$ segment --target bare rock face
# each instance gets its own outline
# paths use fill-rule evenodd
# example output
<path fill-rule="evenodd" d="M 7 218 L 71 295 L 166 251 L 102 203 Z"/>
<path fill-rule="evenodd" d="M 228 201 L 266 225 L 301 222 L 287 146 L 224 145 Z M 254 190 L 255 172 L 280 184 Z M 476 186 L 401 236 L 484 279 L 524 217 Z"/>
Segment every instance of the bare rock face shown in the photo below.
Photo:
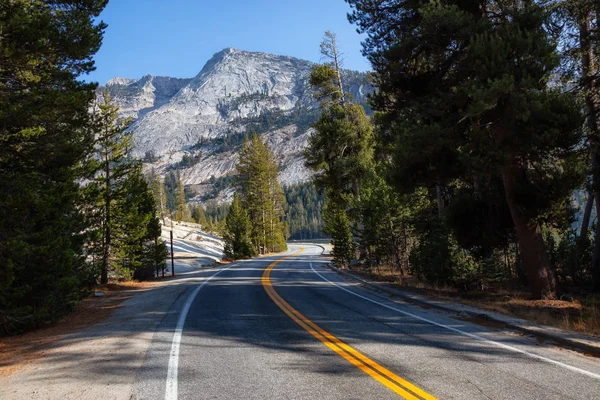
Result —
<path fill-rule="evenodd" d="M 216 54 L 208 61 L 197 76 L 191 79 L 146 76 L 138 80 L 119 78 L 111 79 L 105 87 L 119 106 L 122 116 L 133 117 L 134 156 L 141 158 L 162 174 L 177 168 L 186 185 L 203 185 L 232 173 L 237 161 L 237 154 L 244 134 L 258 133 L 267 140 L 279 161 L 282 184 L 289 185 L 310 179 L 312 174 L 305 168 L 302 154 L 311 133 L 310 125 L 319 117 L 319 107 L 313 98 L 308 79 L 314 63 L 290 57 L 243 51 L 227 48 Z M 366 104 L 366 95 L 373 90 L 366 82 L 366 74 L 344 70 L 343 77 L 346 91 L 354 95 L 355 101 Z M 179 162 L 186 155 L 195 159 L 194 165 L 183 165 Z M 99 96 L 105 88 L 99 88 Z"/>
<path fill-rule="evenodd" d="M 168 102 L 179 90 L 190 82 L 190 79 L 182 79 L 166 77 L 156 77 L 151 75 L 147 75 L 138 80 L 117 77 L 108 81 L 106 87 L 101 87 L 97 90 L 100 96 L 107 88 L 113 99 L 120 107 L 121 116 L 137 119 L 142 117 L 149 112 L 162 106 Z"/>

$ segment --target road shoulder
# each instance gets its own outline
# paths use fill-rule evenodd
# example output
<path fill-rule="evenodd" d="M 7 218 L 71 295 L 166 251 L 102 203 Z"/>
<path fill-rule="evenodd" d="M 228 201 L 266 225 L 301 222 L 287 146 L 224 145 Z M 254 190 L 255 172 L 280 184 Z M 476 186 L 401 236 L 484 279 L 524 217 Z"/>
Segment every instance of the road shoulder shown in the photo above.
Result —
<path fill-rule="evenodd" d="M 3 389 L 3 399 L 81 399 L 130 399 L 138 371 L 143 364 L 147 351 L 151 344 L 157 327 L 167 314 L 178 311 L 172 309 L 177 300 L 202 281 L 207 274 L 219 268 L 210 268 L 201 271 L 183 274 L 171 279 L 163 281 L 146 290 L 134 293 L 117 308 L 113 310 L 109 317 L 88 328 L 82 329 L 60 337 L 41 352 L 38 357 L 30 360 L 11 373 L 0 377 L 0 385 Z"/>
<path fill-rule="evenodd" d="M 375 281 L 351 273 L 328 264 L 329 268 L 336 272 L 346 280 L 359 284 L 369 290 L 396 297 L 425 308 L 431 308 L 454 314 L 459 318 L 465 318 L 472 322 L 490 326 L 502 327 L 511 329 L 546 340 L 550 340 L 568 348 L 596 356 L 600 356 L 600 340 L 593 337 L 553 327 L 541 325 L 521 319 L 508 316 L 498 313 L 462 304 L 438 299 L 434 299 L 397 288 L 388 283 Z"/>

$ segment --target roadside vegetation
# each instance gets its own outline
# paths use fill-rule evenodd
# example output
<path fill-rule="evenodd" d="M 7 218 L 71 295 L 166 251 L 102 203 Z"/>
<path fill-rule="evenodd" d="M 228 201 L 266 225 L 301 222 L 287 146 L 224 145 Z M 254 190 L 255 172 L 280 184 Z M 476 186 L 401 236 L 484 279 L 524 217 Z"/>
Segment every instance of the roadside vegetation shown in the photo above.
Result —
<path fill-rule="evenodd" d="M 165 262 L 166 246 L 160 238 L 160 228 L 155 199 L 141 172 L 141 163 L 131 158 L 131 136 L 126 131 L 128 121 L 117 119 L 117 109 L 106 92 L 102 99 L 96 99 L 96 84 L 83 83 L 79 78 L 94 69 L 93 56 L 100 47 L 105 25 L 97 19 L 107 2 L 103 0 L 56 2 L 14 0 L 0 4 L 0 188 L 0 336 L 47 325 L 58 320 L 69 311 L 99 283 L 106 284 L 111 280 L 147 279 Z"/>
<path fill-rule="evenodd" d="M 225 238 L 227 258 L 236 259 L 286 250 L 286 238 L 302 239 L 331 236 L 335 264 L 409 285 L 478 299 L 484 305 L 501 294 L 513 299 L 580 304 L 580 315 L 569 314 L 571 326 L 586 326 L 580 330 L 598 332 L 597 294 L 600 290 L 600 49 L 600 2 L 592 0 L 510 1 L 464 1 L 346 0 L 352 10 L 349 19 L 366 36 L 362 51 L 372 64 L 371 82 L 375 89 L 368 104 L 357 104 L 347 90 L 363 75 L 346 77 L 335 34 L 327 32 L 320 48 L 325 63 L 315 66 L 309 80 L 321 109 L 296 108 L 290 112 L 273 110 L 246 121 L 247 132 L 233 132 L 219 139 L 202 140 L 183 157 L 176 169 L 142 174 L 142 162 L 131 157 L 130 121 L 120 119 L 108 93 L 96 97 L 96 84 L 85 83 L 81 77 L 92 71 L 106 25 L 98 20 L 107 0 L 41 1 L 12 0 L 0 3 L 0 262 L 0 334 L 12 334 L 58 321 L 96 286 L 114 280 L 149 279 L 163 268 L 167 250 L 161 235 L 161 221 L 192 221 Z M 280 188 L 276 158 L 258 134 L 296 123 L 299 132 L 314 126 L 305 158 L 316 177 L 313 183 Z M 201 162 L 203 145 L 219 146 L 220 151 L 241 150 L 235 175 L 212 181 L 217 190 L 233 187 L 236 193 L 231 205 L 204 198 L 202 204 L 191 202 L 193 195 L 180 171 Z M 265 95 L 257 92 L 219 106 L 225 115 L 239 102 Z M 144 160 L 158 160 L 151 151 Z"/>
<path fill-rule="evenodd" d="M 324 201 L 324 195 L 318 191 L 315 185 L 311 181 L 283 187 L 284 195 L 286 199 L 287 207 L 285 218 L 289 231 L 289 240 L 301 240 L 325 238 L 327 237 L 323 232 L 322 210 Z"/>
<path fill-rule="evenodd" d="M 325 194 L 323 213 L 324 231 L 332 236 L 334 263 L 375 276 L 385 276 L 402 284 L 454 293 L 455 297 L 469 293 L 483 305 L 500 293 L 511 298 L 542 300 L 561 308 L 560 299 L 579 305 L 580 313 L 567 326 L 586 325 L 585 332 L 598 333 L 598 310 L 593 293 L 600 291 L 600 224 L 593 208 L 600 209 L 598 147 L 600 135 L 598 120 L 600 105 L 599 3 L 585 0 L 572 1 L 426 2 L 346 0 L 353 9 L 348 19 L 367 37 L 362 48 L 373 67 L 371 78 L 376 90 L 369 100 L 375 116 L 367 118 L 361 106 L 352 102 L 339 78 L 342 57 L 334 34 L 327 32 L 320 49 L 325 63 L 314 67 L 310 81 L 323 110 L 306 153 L 306 164 L 318 174 L 314 182 Z M 573 316 L 559 313 L 555 320 Z"/>

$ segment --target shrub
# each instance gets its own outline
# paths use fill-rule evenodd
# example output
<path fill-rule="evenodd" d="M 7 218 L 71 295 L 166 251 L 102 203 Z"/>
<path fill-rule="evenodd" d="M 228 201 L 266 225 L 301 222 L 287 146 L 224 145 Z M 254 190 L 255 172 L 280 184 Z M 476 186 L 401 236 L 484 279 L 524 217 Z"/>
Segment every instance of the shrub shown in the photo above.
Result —
<path fill-rule="evenodd" d="M 422 236 L 420 241 L 412 250 L 410 256 L 411 272 L 420 279 L 436 285 L 454 285 L 466 290 L 471 290 L 479 286 L 482 281 L 481 262 L 460 247 L 456 241 L 444 226 L 436 225 Z"/>
<path fill-rule="evenodd" d="M 592 281 L 591 271 L 592 265 L 592 252 L 593 242 L 591 238 L 579 238 L 574 230 L 569 230 L 563 234 L 556 237 L 548 235 L 546 241 L 549 249 L 551 264 L 561 282 L 572 282 L 580 285 Z"/>

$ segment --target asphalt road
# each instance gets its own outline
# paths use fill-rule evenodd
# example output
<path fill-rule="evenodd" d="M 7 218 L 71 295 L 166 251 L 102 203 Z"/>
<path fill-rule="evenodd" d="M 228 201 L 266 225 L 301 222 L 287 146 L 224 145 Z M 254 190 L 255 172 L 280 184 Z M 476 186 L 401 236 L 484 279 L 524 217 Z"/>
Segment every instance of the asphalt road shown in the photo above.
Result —
<path fill-rule="evenodd" d="M 135 385 L 133 399 L 354 399 L 423 398 L 458 399 L 600 399 L 600 360 L 556 347 L 519 334 L 469 323 L 439 311 L 429 310 L 378 295 L 344 279 L 327 268 L 320 247 L 293 245 L 287 255 L 250 260 L 235 264 L 226 269 L 206 271 L 203 280 L 182 293 L 158 326 Z"/>

